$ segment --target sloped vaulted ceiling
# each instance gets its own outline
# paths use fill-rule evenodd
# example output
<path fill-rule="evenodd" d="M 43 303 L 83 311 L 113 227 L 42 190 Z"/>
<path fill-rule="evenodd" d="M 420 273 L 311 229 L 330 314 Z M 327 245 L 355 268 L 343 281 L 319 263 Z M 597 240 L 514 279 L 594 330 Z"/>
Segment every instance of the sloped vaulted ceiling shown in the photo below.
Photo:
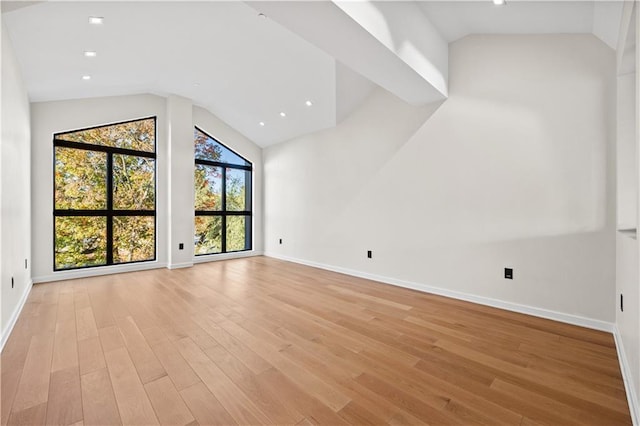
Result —
<path fill-rule="evenodd" d="M 377 84 L 410 103 L 418 105 L 445 99 L 447 94 L 447 44 L 459 38 L 474 33 L 593 33 L 612 47 L 616 46 L 622 3 L 614 1 L 592 2 L 568 1 L 537 2 L 512 0 L 500 8 L 487 0 L 468 2 L 369 2 L 322 1 L 318 2 L 172 2 L 168 1 L 118 2 L 2 2 L 3 19 L 18 55 L 31 100 L 43 101 L 149 92 L 163 95 L 176 94 L 192 99 L 195 104 L 205 107 L 262 147 L 332 126 L 349 114 Z M 98 26 L 88 24 L 88 16 L 104 16 L 105 24 Z M 83 51 L 97 51 L 96 58 L 84 58 Z M 82 75 L 92 75 L 91 81 L 82 80 Z"/>

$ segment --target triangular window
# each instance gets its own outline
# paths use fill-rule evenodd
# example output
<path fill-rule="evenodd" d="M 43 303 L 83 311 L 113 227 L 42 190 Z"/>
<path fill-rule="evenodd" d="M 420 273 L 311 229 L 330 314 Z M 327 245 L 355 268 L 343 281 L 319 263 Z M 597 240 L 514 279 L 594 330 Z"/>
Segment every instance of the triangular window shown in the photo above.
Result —
<path fill-rule="evenodd" d="M 155 118 L 147 118 L 149 119 L 138 120 L 119 123 L 105 126 L 101 126 L 74 131 L 63 133 L 59 133 L 54 136 L 56 140 L 94 145 L 103 146 L 149 152 L 155 152 Z"/>

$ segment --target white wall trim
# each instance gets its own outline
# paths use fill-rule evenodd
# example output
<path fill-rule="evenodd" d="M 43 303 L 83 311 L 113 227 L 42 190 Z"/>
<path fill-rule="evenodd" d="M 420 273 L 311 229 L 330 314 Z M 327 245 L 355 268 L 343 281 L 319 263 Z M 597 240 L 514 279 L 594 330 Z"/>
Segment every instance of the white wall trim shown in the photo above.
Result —
<path fill-rule="evenodd" d="M 97 276 L 128 272 L 132 272 L 167 267 L 166 263 L 151 261 L 151 262 L 104 266 L 93 268 L 82 269 L 66 271 L 60 271 L 54 272 L 50 275 L 46 275 L 33 278 L 33 283 L 39 283 L 56 281 Z"/>
<path fill-rule="evenodd" d="M 175 269 L 192 267 L 193 266 L 193 262 L 180 262 L 182 263 L 178 263 L 168 264 L 167 267 L 169 269 Z"/>
<path fill-rule="evenodd" d="M 613 334 L 615 341 L 618 358 L 622 375 L 628 403 L 633 425 L 640 425 L 640 417 L 639 419 L 640 410 L 637 403 L 637 395 L 633 379 L 624 348 L 622 337 L 616 324 L 614 328 Z"/>
<path fill-rule="evenodd" d="M 23 293 L 20 300 L 15 308 L 13 313 L 9 319 L 9 321 L 2 333 L 0 344 L 0 353 L 3 349 L 16 323 L 30 293 L 31 289 L 33 285 L 33 281 L 29 280 Z"/>
<path fill-rule="evenodd" d="M 265 252 L 265 256 L 301 264 L 344 274 L 420 291 L 475 303 L 557 321 L 602 331 L 613 332 L 615 324 L 608 322 L 579 316 L 500 300 L 442 288 L 368 273 L 306 260 L 294 258 L 273 253 Z"/>
<path fill-rule="evenodd" d="M 210 255 L 194 256 L 193 261 L 194 264 L 225 260 L 240 258 L 252 257 L 264 255 L 261 251 L 249 250 L 251 251 L 246 251 L 234 253 L 214 254 Z"/>

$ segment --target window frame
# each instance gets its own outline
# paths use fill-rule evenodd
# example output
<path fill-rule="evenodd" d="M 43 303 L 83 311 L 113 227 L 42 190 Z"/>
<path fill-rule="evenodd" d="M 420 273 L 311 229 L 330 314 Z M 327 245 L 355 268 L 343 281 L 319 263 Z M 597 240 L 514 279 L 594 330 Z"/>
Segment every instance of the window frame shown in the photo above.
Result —
<path fill-rule="evenodd" d="M 157 212 L 158 194 L 157 151 L 158 132 L 157 125 L 157 115 L 145 117 L 53 133 L 53 188 L 52 192 L 53 200 L 53 272 L 134 264 L 136 263 L 153 262 L 157 260 L 158 226 Z M 106 153 L 106 204 L 105 209 L 56 209 L 56 151 L 58 147 L 64 148 L 79 149 L 87 151 L 102 152 Z M 106 264 L 91 265 L 57 268 L 56 263 L 56 217 L 106 217 L 105 237 L 106 241 Z M 150 158 L 154 159 L 154 210 L 123 210 L 113 209 L 113 155 L 126 155 L 138 157 Z M 113 224 L 114 218 L 119 216 L 137 216 L 154 217 L 154 230 L 153 257 L 150 259 L 113 263 L 114 238 L 113 233 Z M 136 122 L 153 119 L 154 131 L 154 148 L 153 152 L 70 141 L 62 139 L 65 134 L 85 131 Z"/>
<path fill-rule="evenodd" d="M 239 165 L 217 161 L 198 159 L 194 151 L 194 172 L 197 165 L 201 165 L 220 168 L 222 172 L 221 183 L 221 204 L 225 209 L 220 211 L 212 210 L 196 210 L 194 204 L 194 221 L 196 216 L 221 217 L 221 251 L 218 253 L 195 253 L 195 242 L 194 245 L 194 256 L 214 256 L 233 253 L 239 253 L 253 250 L 253 163 L 198 126 L 194 126 L 194 129 L 200 132 L 237 156 L 250 165 Z M 250 179 L 245 180 L 245 186 L 248 190 L 250 195 L 248 204 L 245 200 L 245 211 L 227 210 L 226 197 L 227 190 L 226 183 L 227 168 L 249 172 Z M 248 248 L 240 250 L 227 251 L 227 216 L 241 216 L 245 217 L 245 241 L 248 237 Z"/>

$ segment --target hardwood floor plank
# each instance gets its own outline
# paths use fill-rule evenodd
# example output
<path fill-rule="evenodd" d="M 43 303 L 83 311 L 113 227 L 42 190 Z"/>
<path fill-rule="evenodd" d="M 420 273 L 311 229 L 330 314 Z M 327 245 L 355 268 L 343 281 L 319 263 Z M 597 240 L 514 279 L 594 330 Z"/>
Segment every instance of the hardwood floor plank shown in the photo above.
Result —
<path fill-rule="evenodd" d="M 71 367 L 78 366 L 78 353 L 75 321 L 66 321 L 64 322 L 58 322 L 56 325 L 52 364 L 51 371 L 56 371 L 66 369 Z"/>
<path fill-rule="evenodd" d="M 187 425 L 195 420 L 190 411 L 185 404 L 172 382 L 167 375 L 154 381 L 148 383 L 144 386 L 158 418 L 161 424 L 170 425 Z"/>
<path fill-rule="evenodd" d="M 191 386 L 180 391 L 180 394 L 195 418 L 200 425 L 233 425 L 238 424 L 202 382 L 199 382 Z"/>
<path fill-rule="evenodd" d="M 429 423 L 444 424 L 454 424 L 458 423 L 454 416 L 448 416 L 444 409 L 450 400 L 442 400 L 439 406 L 434 404 L 433 401 L 426 403 L 417 396 L 412 395 L 399 389 L 389 382 L 383 381 L 365 372 L 357 378 L 356 381 L 406 411 L 419 418 L 426 419 Z"/>
<path fill-rule="evenodd" d="M 180 352 L 202 381 L 216 398 L 232 416 L 238 424 L 268 424 L 273 422 L 261 410 L 257 408 L 253 402 L 222 372 L 190 338 L 186 337 L 177 342 Z"/>
<path fill-rule="evenodd" d="M 92 307 L 95 321 L 98 329 L 115 325 L 115 321 L 110 308 L 110 303 L 109 296 L 104 292 L 92 292 L 94 293 L 89 293 L 90 305 Z"/>
<path fill-rule="evenodd" d="M 47 403 L 45 402 L 22 410 L 12 411 L 11 416 L 8 423 L 9 425 L 22 426 L 22 425 L 26 426 L 43 425 L 46 421 L 46 417 Z"/>
<path fill-rule="evenodd" d="M 50 383 L 49 397 L 47 409 L 47 423 L 58 425 L 70 425 L 82 420 L 83 416 L 80 379 L 78 366 L 74 366 L 63 370 L 52 372 Z"/>
<path fill-rule="evenodd" d="M 139 378 L 134 365 L 126 349 L 127 348 L 119 348 L 105 353 L 105 357 L 118 408 L 123 423 L 128 424 L 159 424 L 156 415 Z"/>
<path fill-rule="evenodd" d="M 54 333 L 48 332 L 49 333 L 35 335 L 30 339 L 31 341 L 18 388 L 12 408 L 15 413 L 48 401 L 48 396 L 53 346 L 54 340 Z"/>
<path fill-rule="evenodd" d="M 275 396 L 273 390 L 267 387 L 263 386 L 254 373 L 239 360 L 227 351 L 221 346 L 216 346 L 205 351 L 206 355 L 240 388 L 249 399 L 276 424 L 294 424 L 300 421 L 304 416 L 299 412 L 290 410 L 287 406 L 283 405 Z"/>
<path fill-rule="evenodd" d="M 5 367 L 5 369 L 0 376 L 0 407 L 1 411 L 0 418 L 0 425 L 6 425 L 10 416 L 13 403 L 22 372 L 22 368 L 16 369 L 10 369 Z"/>
<path fill-rule="evenodd" d="M 276 397 L 283 403 L 293 409 L 297 410 L 306 415 L 307 419 L 315 424 L 340 425 L 344 425 L 348 424 L 343 418 L 336 414 L 336 412 L 309 393 L 309 389 L 302 388 L 297 385 L 276 368 L 271 368 L 257 375 L 259 381 L 265 384 L 265 386 L 278 390 Z"/>
<path fill-rule="evenodd" d="M 148 344 L 152 347 L 165 342 L 169 340 L 167 337 L 159 326 L 154 326 L 144 329 L 140 329 L 140 330 Z"/>
<path fill-rule="evenodd" d="M 272 367 L 272 366 L 256 353 L 243 344 L 237 339 L 214 322 L 203 317 L 200 319 L 204 322 L 199 323 L 204 326 L 203 327 L 216 341 L 220 345 L 239 359 L 256 374 L 258 374 Z"/>
<path fill-rule="evenodd" d="M 81 384 L 84 421 L 84 425 L 118 425 L 122 424 L 109 373 L 105 367 L 88 373 L 81 376 Z"/>
<path fill-rule="evenodd" d="M 384 420 L 377 417 L 372 413 L 364 408 L 359 404 L 353 401 L 351 401 L 341 409 L 338 413 L 342 418 L 350 424 L 357 425 L 378 425 L 388 423 Z"/>
<path fill-rule="evenodd" d="M 199 377 L 197 375 L 178 351 L 172 342 L 165 340 L 165 341 L 152 347 L 153 351 L 177 389 L 181 390 L 195 384 L 200 381 Z"/>
<path fill-rule="evenodd" d="M 116 319 L 116 322 L 132 360 L 143 384 L 145 384 L 166 375 L 166 372 L 156 357 L 143 336 L 132 316 L 120 317 Z"/>
<path fill-rule="evenodd" d="M 626 414 L 628 411 L 628 407 L 625 402 L 605 394 L 601 393 L 572 381 L 549 374 L 544 374 L 526 369 L 509 363 L 468 348 L 464 348 L 452 343 L 444 341 L 437 341 L 438 346 L 472 359 L 486 366 L 520 379 L 533 385 L 538 385 L 552 390 L 553 388 L 560 389 L 567 395 L 567 399 L 580 399 L 596 405 L 604 409 Z"/>
<path fill-rule="evenodd" d="M 248 331 L 234 323 L 227 321 L 222 323 L 221 326 L 242 340 L 255 351 L 261 354 L 269 363 L 273 365 L 289 377 L 292 381 L 311 392 L 313 396 L 317 398 L 332 409 L 337 412 L 351 400 L 339 391 L 304 369 L 304 367 L 284 356 L 277 350 L 261 339 L 254 336 Z"/>
<path fill-rule="evenodd" d="M 611 413 L 595 409 L 587 411 L 579 408 L 572 407 L 556 399 L 545 396 L 531 390 L 524 386 L 516 385 L 500 379 L 496 379 L 490 388 L 500 392 L 525 401 L 534 406 L 537 410 L 530 410 L 525 414 L 529 419 L 543 423 L 584 424 L 597 423 L 604 424 L 608 422 L 620 424 L 625 424 L 626 416 L 612 416 Z M 554 413 L 550 417 L 549 413 Z"/>
<path fill-rule="evenodd" d="M 190 426 L 220 424 L 318 424 L 323 425 L 366 424 L 417 425 L 427 424 L 486 425 L 629 425 L 631 421 L 614 341 L 611 334 L 397 287 L 261 256 L 202 264 L 179 270 L 158 269 L 35 285 L 0 357 L 2 424 L 182 424 Z"/>
<path fill-rule="evenodd" d="M 87 306 L 76 310 L 77 336 L 78 341 L 84 339 L 98 336 L 98 332 L 96 324 L 91 306 Z M 88 295 L 87 298 L 87 305 L 88 303 Z"/>
<path fill-rule="evenodd" d="M 70 321 L 75 321 L 75 306 L 73 300 L 73 293 L 64 293 L 59 296 L 57 308 L 57 322 L 62 323 Z"/>
<path fill-rule="evenodd" d="M 94 337 L 78 341 L 78 353 L 80 372 L 81 375 L 107 367 L 99 337 Z"/>
<path fill-rule="evenodd" d="M 120 332 L 117 326 L 108 326 L 99 330 L 99 337 L 102 348 L 104 353 L 106 353 L 119 348 L 124 347 L 124 341 Z"/>
<path fill-rule="evenodd" d="M 29 321 L 24 317 L 18 320 L 11 335 L 5 345 L 5 347 L 0 357 L 0 423 L 4 425 L 8 422 L 11 410 L 22 374 L 23 369 L 27 356 L 31 339 L 26 337 L 30 334 L 27 330 L 26 323 Z"/>

